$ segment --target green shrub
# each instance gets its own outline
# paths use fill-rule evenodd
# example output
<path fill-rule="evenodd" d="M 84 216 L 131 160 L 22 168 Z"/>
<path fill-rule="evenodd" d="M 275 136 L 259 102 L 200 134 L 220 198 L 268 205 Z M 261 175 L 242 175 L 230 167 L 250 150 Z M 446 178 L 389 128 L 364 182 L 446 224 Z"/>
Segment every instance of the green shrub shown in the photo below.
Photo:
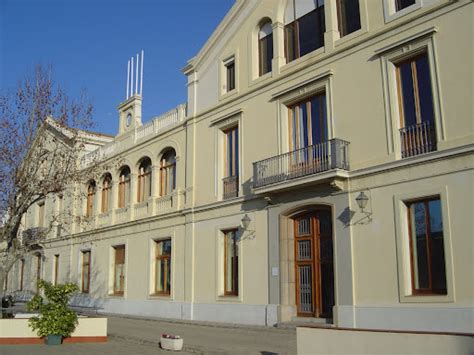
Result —
<path fill-rule="evenodd" d="M 64 337 L 70 336 L 74 330 L 77 324 L 77 314 L 68 307 L 68 302 L 72 294 L 78 291 L 77 285 L 70 283 L 59 285 L 53 285 L 49 282 L 42 280 L 38 280 L 38 288 L 43 289 L 46 300 L 46 303 L 41 295 L 35 295 L 27 304 L 28 311 L 38 311 L 41 316 L 30 318 L 29 323 L 30 327 L 41 337 L 49 335 L 61 335 Z"/>

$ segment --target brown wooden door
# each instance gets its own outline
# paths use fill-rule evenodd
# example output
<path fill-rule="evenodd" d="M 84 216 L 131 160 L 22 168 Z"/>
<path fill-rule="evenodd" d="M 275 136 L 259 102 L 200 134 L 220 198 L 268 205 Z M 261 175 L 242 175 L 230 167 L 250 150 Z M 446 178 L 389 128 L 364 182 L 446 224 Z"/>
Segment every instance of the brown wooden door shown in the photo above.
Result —
<path fill-rule="evenodd" d="M 333 248 L 331 211 L 327 210 L 322 210 L 310 214 L 306 214 L 295 219 L 295 259 L 297 312 L 298 316 L 332 318 L 332 308 L 334 304 Z"/>

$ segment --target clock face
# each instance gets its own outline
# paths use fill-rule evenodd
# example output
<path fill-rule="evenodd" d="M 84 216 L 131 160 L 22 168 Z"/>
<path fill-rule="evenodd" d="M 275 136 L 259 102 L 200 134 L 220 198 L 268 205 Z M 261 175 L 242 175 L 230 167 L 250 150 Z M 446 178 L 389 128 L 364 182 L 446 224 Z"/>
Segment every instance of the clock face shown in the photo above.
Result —
<path fill-rule="evenodd" d="M 126 126 L 129 127 L 131 123 L 132 119 L 132 117 L 131 113 L 128 113 L 126 119 Z"/>

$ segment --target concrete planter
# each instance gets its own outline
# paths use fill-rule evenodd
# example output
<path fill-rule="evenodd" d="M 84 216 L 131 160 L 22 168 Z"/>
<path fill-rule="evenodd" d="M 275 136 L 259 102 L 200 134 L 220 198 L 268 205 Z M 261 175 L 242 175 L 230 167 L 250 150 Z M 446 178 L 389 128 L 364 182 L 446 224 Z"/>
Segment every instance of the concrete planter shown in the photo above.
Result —
<path fill-rule="evenodd" d="M 48 345 L 61 345 L 62 341 L 62 335 L 47 335 L 49 336 L 45 337 L 45 344 Z"/>
<path fill-rule="evenodd" d="M 183 346 L 183 339 L 181 338 L 175 339 L 171 338 L 161 337 L 160 342 L 162 349 L 168 350 L 172 350 L 177 351 L 182 350 Z"/>

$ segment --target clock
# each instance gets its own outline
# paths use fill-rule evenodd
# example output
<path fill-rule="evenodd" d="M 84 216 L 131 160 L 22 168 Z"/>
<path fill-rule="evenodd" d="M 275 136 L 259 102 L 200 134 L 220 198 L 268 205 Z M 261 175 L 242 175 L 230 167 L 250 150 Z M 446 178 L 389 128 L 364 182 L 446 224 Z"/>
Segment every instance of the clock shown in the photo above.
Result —
<path fill-rule="evenodd" d="M 132 118 L 132 114 L 130 113 L 127 114 L 125 125 L 126 123 L 126 127 L 129 127 L 131 124 Z"/>

